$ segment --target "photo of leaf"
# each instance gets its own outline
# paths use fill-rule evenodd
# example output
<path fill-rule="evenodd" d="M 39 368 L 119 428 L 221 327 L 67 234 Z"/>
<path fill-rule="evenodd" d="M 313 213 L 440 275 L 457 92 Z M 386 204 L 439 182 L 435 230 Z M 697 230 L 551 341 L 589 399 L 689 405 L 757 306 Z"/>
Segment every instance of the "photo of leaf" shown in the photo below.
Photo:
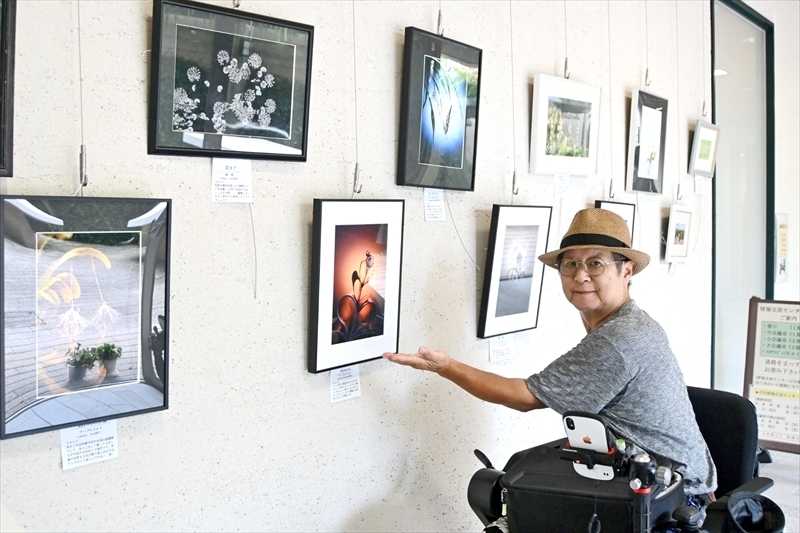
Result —
<path fill-rule="evenodd" d="M 369 224 L 365 225 L 336 225 L 335 230 L 332 330 L 332 345 L 383 335 L 384 329 L 385 290 L 386 280 L 386 253 L 388 224 Z"/>
<path fill-rule="evenodd" d="M 460 169 L 464 167 L 464 140 L 467 124 L 467 102 L 471 78 L 476 77 L 478 69 L 466 67 L 457 61 L 444 57 L 439 58 L 425 55 L 423 63 L 422 108 L 420 119 L 420 138 L 419 163 L 436 166 Z"/>

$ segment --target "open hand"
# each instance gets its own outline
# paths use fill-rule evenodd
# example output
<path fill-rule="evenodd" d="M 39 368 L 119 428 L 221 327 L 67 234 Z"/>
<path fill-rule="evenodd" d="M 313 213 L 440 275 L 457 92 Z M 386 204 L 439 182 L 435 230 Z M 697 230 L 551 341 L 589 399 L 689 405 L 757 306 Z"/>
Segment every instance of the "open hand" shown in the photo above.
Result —
<path fill-rule="evenodd" d="M 395 363 L 421 370 L 425 370 L 442 374 L 446 372 L 450 366 L 451 360 L 448 354 L 442 351 L 431 349 L 423 346 L 418 349 L 416 354 L 394 353 L 382 353 L 383 357 Z"/>

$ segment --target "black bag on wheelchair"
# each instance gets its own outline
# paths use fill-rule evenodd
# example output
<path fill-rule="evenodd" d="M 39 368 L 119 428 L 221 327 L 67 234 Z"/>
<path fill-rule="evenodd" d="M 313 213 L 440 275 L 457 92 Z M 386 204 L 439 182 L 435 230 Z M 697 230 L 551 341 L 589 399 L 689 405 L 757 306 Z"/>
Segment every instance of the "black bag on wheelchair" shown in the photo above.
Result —
<path fill-rule="evenodd" d="M 495 470 L 485 469 L 474 476 L 468 492 L 468 498 L 477 515 L 481 517 L 478 507 L 482 504 L 486 510 L 482 519 L 485 523 L 502 515 L 501 502 L 490 500 L 499 494 L 504 500 L 509 532 L 537 532 L 541 533 L 594 531 L 628 533 L 633 532 L 634 514 L 634 494 L 627 475 L 621 475 L 609 480 L 590 479 L 577 473 L 572 461 L 564 460 L 562 450 L 566 440 L 559 440 L 517 453 L 505 467 L 505 473 Z M 666 487 L 660 485 L 650 496 L 649 521 L 653 526 L 669 521 L 674 510 L 684 504 L 683 480 L 677 473 Z M 482 503 L 478 495 L 480 484 L 484 486 Z"/>

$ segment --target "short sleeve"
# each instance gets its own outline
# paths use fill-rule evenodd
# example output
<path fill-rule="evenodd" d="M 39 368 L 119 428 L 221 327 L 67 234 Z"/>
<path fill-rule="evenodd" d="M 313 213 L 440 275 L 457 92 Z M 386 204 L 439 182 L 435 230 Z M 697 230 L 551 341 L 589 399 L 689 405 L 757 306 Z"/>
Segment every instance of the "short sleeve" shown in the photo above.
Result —
<path fill-rule="evenodd" d="M 632 376 L 621 354 L 608 339 L 596 334 L 590 334 L 571 350 L 554 361 L 543 370 L 527 379 L 527 387 L 543 403 L 560 414 L 572 410 L 598 413 L 624 391 Z"/>

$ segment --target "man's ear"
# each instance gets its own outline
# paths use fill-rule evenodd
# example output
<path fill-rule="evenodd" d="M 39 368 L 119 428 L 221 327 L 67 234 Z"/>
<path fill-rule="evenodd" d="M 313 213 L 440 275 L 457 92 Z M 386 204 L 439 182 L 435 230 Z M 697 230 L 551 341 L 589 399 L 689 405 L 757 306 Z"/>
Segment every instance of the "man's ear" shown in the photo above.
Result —
<path fill-rule="evenodd" d="M 623 263 L 623 277 L 627 277 L 629 278 L 633 276 L 634 262 L 629 260 Z"/>

